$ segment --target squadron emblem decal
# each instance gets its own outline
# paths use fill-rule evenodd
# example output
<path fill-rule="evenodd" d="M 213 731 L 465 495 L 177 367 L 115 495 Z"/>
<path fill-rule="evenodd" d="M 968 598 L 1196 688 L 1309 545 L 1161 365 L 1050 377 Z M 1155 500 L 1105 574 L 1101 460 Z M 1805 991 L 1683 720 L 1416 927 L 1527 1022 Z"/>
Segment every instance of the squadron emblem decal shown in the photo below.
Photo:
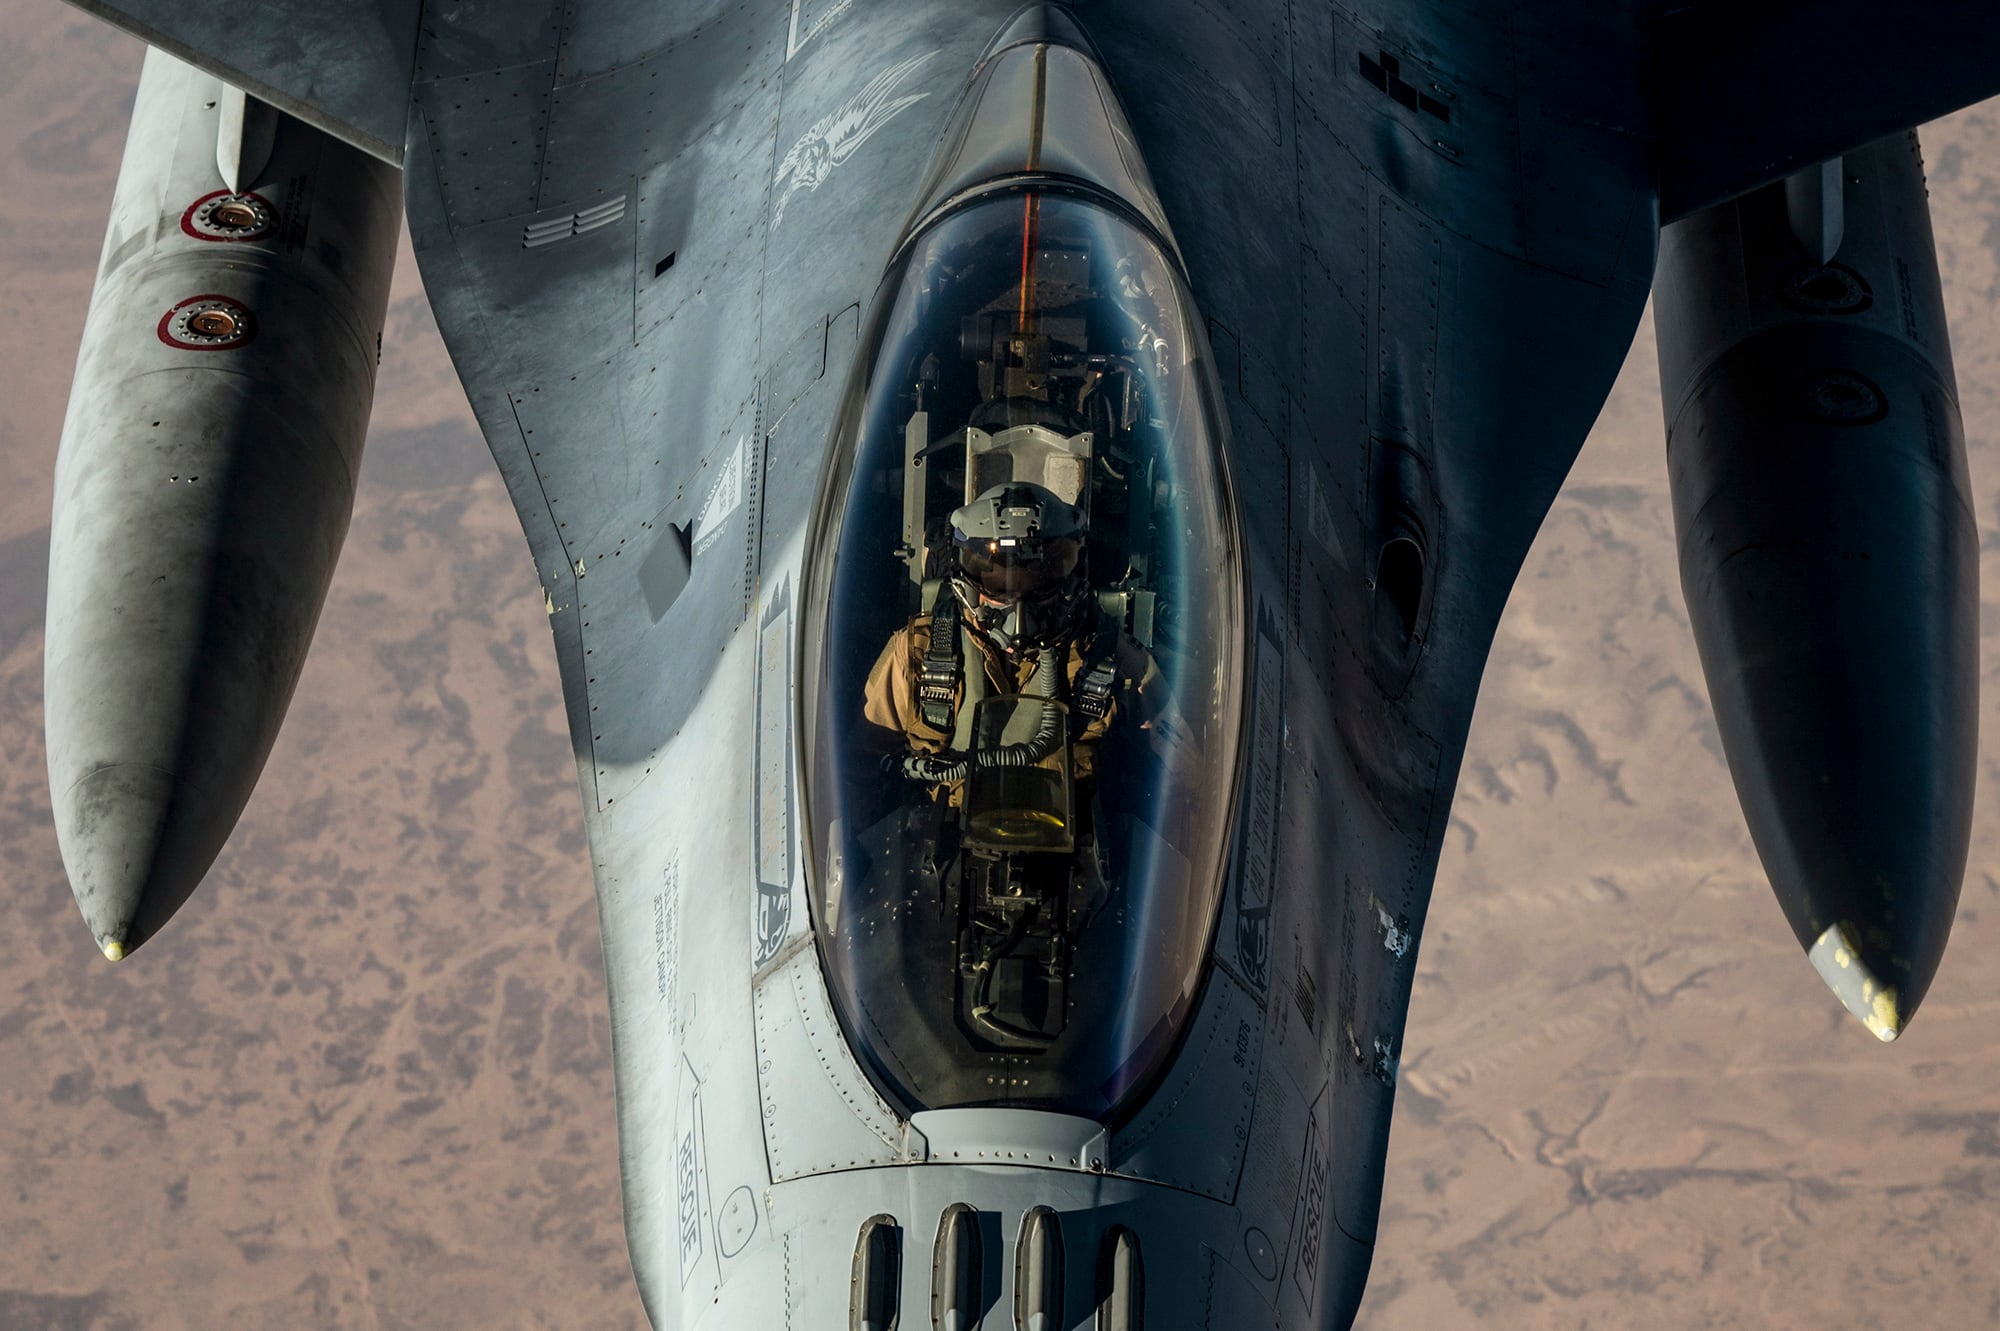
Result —
<path fill-rule="evenodd" d="M 902 111 L 929 95 L 925 92 L 896 97 L 897 90 L 916 70 L 935 56 L 934 52 L 913 57 L 883 71 L 842 107 L 815 123 L 787 152 L 772 183 L 779 191 L 772 226 L 780 225 L 791 198 L 802 190 L 816 190 L 832 174 L 832 169 L 852 156 L 864 142 Z"/>

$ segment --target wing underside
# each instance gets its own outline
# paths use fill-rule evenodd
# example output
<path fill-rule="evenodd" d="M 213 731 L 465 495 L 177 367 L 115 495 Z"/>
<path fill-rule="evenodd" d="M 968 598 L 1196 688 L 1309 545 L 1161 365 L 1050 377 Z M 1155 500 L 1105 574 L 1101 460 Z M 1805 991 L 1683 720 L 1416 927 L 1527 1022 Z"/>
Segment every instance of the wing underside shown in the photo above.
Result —
<path fill-rule="evenodd" d="M 1657 13 L 1655 31 L 1655 95 L 1662 222 L 1668 222 L 1886 136 L 2000 93 L 2000 11 L 1987 0 L 1914 0 L 1888 8 L 1868 0 L 1666 0 Z"/>
<path fill-rule="evenodd" d="M 78 7 L 312 125 L 392 164 L 401 165 L 421 0 L 260 0 L 253 4 L 226 4 L 216 0 L 71 0 Z"/>

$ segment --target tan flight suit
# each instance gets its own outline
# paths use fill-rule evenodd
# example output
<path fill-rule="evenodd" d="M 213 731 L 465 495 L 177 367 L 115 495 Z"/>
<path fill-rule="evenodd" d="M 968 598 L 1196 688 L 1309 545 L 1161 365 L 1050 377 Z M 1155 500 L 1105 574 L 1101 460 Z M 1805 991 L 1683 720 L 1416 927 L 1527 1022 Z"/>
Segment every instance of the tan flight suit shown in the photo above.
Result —
<path fill-rule="evenodd" d="M 902 736 L 911 749 L 924 753 L 965 752 L 970 746 L 971 716 L 979 700 L 994 693 L 1025 693 L 1033 676 L 1036 657 L 1027 653 L 1012 663 L 984 637 L 962 623 L 960 684 L 954 711 L 955 733 L 949 736 L 924 721 L 917 686 L 930 639 L 930 615 L 921 614 L 891 636 L 871 670 L 865 688 L 864 714 L 871 723 Z M 1135 693 L 1142 711 L 1156 715 L 1164 705 L 1164 682 L 1154 661 L 1137 642 L 1120 635 L 1118 683 L 1126 687 L 1114 689 L 1103 716 L 1089 722 L 1076 736 L 1073 746 L 1073 778 L 1080 784 L 1092 776 L 1097 743 L 1118 719 L 1123 694 Z M 1066 673 L 1071 690 L 1087 663 L 1080 642 L 1071 641 Z M 1136 691 L 1125 682 L 1138 679 Z"/>

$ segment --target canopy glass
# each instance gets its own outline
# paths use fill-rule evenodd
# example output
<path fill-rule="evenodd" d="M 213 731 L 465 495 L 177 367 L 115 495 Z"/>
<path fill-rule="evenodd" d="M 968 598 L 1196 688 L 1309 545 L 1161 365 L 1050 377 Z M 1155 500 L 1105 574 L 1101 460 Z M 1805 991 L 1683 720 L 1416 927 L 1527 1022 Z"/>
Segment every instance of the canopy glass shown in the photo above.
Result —
<path fill-rule="evenodd" d="M 1010 1104 L 1112 1120 L 1153 1082 L 1176 1045 L 1199 990 L 1223 884 L 1241 731 L 1242 584 L 1214 381 L 1200 324 L 1174 262 L 1148 231 L 1087 196 L 1025 188 L 979 200 L 937 221 L 908 245 L 885 281 L 836 441 L 837 462 L 810 567 L 815 629 L 806 642 L 811 744 L 806 789 L 810 879 L 822 958 L 841 1021 L 871 1079 L 903 1110 Z"/>

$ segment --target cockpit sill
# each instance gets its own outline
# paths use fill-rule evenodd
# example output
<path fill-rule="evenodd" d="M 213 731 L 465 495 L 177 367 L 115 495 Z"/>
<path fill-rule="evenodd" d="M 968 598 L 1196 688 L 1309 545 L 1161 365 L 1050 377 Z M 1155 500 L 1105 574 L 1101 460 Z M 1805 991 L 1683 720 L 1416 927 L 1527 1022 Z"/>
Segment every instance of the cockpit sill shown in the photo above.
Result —
<path fill-rule="evenodd" d="M 1109 1133 L 1096 1121 L 1042 1111 L 970 1107 L 915 1112 L 909 1120 L 909 1153 L 913 1163 L 968 1164 L 1010 1164 L 1101 1173 L 1109 1168 Z"/>
<path fill-rule="evenodd" d="M 1129 1122 L 1174 1069 L 1184 1037 L 1206 1003 L 1216 927 L 1235 860 L 1236 802 L 1246 767 L 1246 665 L 1252 651 L 1248 578 L 1228 457 L 1228 429 L 1204 328 L 1193 309 L 1179 252 L 1139 152 L 1097 61 L 1084 50 L 1074 23 L 1062 15 L 1062 24 L 1044 24 L 1041 36 L 1008 39 L 1026 28 L 1026 18 L 1016 18 L 975 72 L 876 295 L 840 414 L 807 549 L 804 632 L 798 636 L 798 679 L 813 682 L 797 691 L 807 752 L 802 829 L 818 950 L 840 1025 L 856 1061 L 888 1102 L 909 1119 L 912 1136 L 937 1134 L 925 1157 L 969 1161 L 983 1150 L 1045 1152 L 1054 1168 L 1107 1169 L 1106 1138 L 1101 1128 L 1048 1152 L 1042 1137 L 1076 1137 L 1081 1128 Z M 1097 1071 L 1109 1078 L 1049 1098 L 1012 1090 L 970 1094 L 962 1077 L 937 1095 L 914 1064 L 934 1055 L 938 1032 L 913 1035 L 909 1022 L 882 1018 L 883 1006 L 950 1002 L 951 993 L 921 993 L 927 982 L 942 990 L 964 972 L 985 973 L 979 985 L 960 985 L 960 1028 L 966 1011 L 989 1011 L 1003 1004 L 981 986 L 1013 958 L 1001 952 L 1025 941 L 1017 912 L 1012 934 L 979 959 L 935 965 L 936 975 L 876 956 L 899 947 L 912 954 L 910 939 L 891 940 L 890 933 L 913 933 L 909 918 L 929 911 L 918 895 L 880 895 L 866 918 L 855 914 L 862 872 L 845 867 L 856 846 L 856 826 L 843 821 L 857 781 L 869 781 L 852 754 L 858 678 L 852 645 L 837 641 L 849 631 L 835 603 L 851 604 L 853 573 L 840 567 L 862 561 L 867 545 L 853 535 L 864 527 L 854 507 L 866 483 L 908 478 L 935 448 L 976 449 L 976 440 L 994 441 L 1034 433 L 1044 469 L 1073 451 L 1084 473 L 1147 453 L 1146 489 L 1159 495 L 1149 530 L 1159 549 L 1119 548 L 1129 572 L 1118 589 L 1097 595 L 1124 599 L 1118 641 L 1135 642 L 1141 637 L 1161 676 L 1170 675 L 1168 712 L 1177 704 L 1193 716 L 1184 732 L 1196 735 L 1195 757 L 1153 754 L 1137 786 L 1149 790 L 1150 806 L 1105 812 L 1115 797 L 1093 796 L 1087 810 L 1059 816 L 1083 828 L 1079 839 L 1064 830 L 1063 848 L 1098 855 L 1099 870 L 1097 910 L 1131 917 L 1124 929 L 1132 934 L 1108 978 L 1057 974 L 1077 959 L 1059 924 L 1041 956 L 1010 982 L 1017 989 L 1041 989 L 1040 1010 L 1056 1034 L 982 1018 L 993 1059 L 1031 1063 L 1036 1035 L 1050 1046 L 1073 1016 L 1072 1043 L 1089 1043 L 1077 1033 L 1092 1024 L 1129 1028 L 1107 1036 L 1117 1047 Z M 1024 207 L 1029 222 L 1012 243 L 1019 280 L 1005 300 L 967 307 L 987 311 L 1019 298 L 1020 318 L 1011 343 L 1004 335 L 994 349 L 1039 341 L 1048 360 L 1046 327 L 1068 321 L 1070 374 L 1080 365 L 1100 396 L 1113 396 L 1101 386 L 1124 377 L 1124 420 L 1096 433 L 1083 427 L 1082 413 L 1063 420 L 1053 389 L 1042 393 L 1044 425 L 1018 424 L 1020 403 L 1007 406 L 990 435 L 970 424 L 951 438 L 923 439 L 911 465 L 864 479 L 855 469 L 886 419 L 900 455 L 907 453 L 901 437 L 924 430 L 924 385 L 915 386 L 915 415 L 884 408 L 878 374 L 893 379 L 887 346 L 898 318 L 908 325 L 908 289 L 920 250 L 952 231 L 960 255 L 975 249 L 995 215 L 1019 216 Z M 1131 320 L 1140 309 L 1138 345 L 1157 362 L 1159 371 L 1145 387 L 1133 388 L 1143 375 L 1131 354 L 1090 354 L 1083 326 L 1107 316 L 1078 314 L 1091 291 L 1099 305 Z M 912 508 L 918 512 L 918 533 L 935 530 L 936 516 L 923 523 L 924 504 L 905 502 L 903 539 L 886 564 L 910 564 L 910 588 L 900 595 L 919 611 L 936 609 L 935 579 L 922 576 L 928 557 L 910 537 Z M 1014 386 L 1037 382 L 1029 368 L 995 368 L 990 361 L 983 369 L 989 408 L 994 408 L 1003 371 Z M 964 794 L 942 779 L 932 786 L 928 817 L 954 817 Z M 917 824 L 907 812 L 904 822 L 884 818 L 874 846 L 891 855 Z M 1094 482 L 1087 480 L 1065 497 L 1028 485 L 1043 500 L 1067 499 L 1081 518 L 1089 518 Z M 1006 930 L 1004 912 L 983 923 L 965 906 L 970 925 L 958 933 L 958 950 L 981 928 Z M 1075 297 L 1046 320 L 1032 311 L 1056 287 Z M 1126 512 L 1100 514 L 1140 531 L 1139 500 L 1126 500 Z M 1190 641 L 1172 645 L 1157 637 L 1170 621 L 1191 632 Z M 1117 839 L 1102 829 L 1116 823 L 1136 830 L 1111 849 L 1089 849 Z M 1017 877 L 982 896 L 1032 894 Z M 1139 694 L 1127 695 L 1133 726 L 1146 730 Z M 1080 740 L 1063 750 L 1064 782 L 1083 744 Z M 1153 573 L 1158 588 L 1145 588 L 1129 574 L 1133 567 Z M 968 455 L 964 498 L 969 509 L 974 471 Z M 1133 441 L 1148 426 L 1163 437 L 1152 444 Z M 943 875 L 926 859 L 921 868 L 934 886 Z M 1016 705 L 1036 702 L 1036 686 L 1029 682 Z M 1064 31 L 1077 40 L 1060 45 L 1041 38 Z M 1044 242 L 1037 229 L 1044 218 L 1058 239 Z M 887 975 L 855 975 L 870 965 L 886 965 Z M 1079 933 L 1097 921 L 1074 909 L 1063 917 L 1086 920 Z M 1071 107 L 1067 121 L 1050 115 L 1050 105 Z M 1089 244 L 1063 244 L 1063 226 Z M 1162 965 L 1155 954 L 1168 955 L 1166 980 L 1151 974 Z M 1118 292 L 1105 292 L 1115 259 Z M 944 929 L 937 945 L 952 948 L 952 929 Z M 856 919 L 866 919 L 867 939 L 856 937 Z M 1036 750 L 1029 762 L 1042 768 L 1051 762 Z M 926 373 L 936 380 L 936 356 L 929 356 Z M 987 1085 L 1010 1085 L 1008 1078 L 987 1076 Z M 1005 735 L 1018 750 L 1019 726 Z M 882 869 L 873 876 L 896 881 L 895 872 Z M 929 254 L 930 272 L 938 272 L 938 254 Z M 1038 262 L 1057 276 L 1033 274 Z M 1124 1005 L 1104 1007 L 1116 992 Z M 1037 1143 L 1011 1141 L 1024 1132 Z M 932 381 L 933 396 L 948 396 Z M 1082 123 L 1091 134 L 1071 134 Z M 966 900 L 979 894 L 964 884 Z M 1073 734 L 1083 725 L 1070 718 Z"/>

